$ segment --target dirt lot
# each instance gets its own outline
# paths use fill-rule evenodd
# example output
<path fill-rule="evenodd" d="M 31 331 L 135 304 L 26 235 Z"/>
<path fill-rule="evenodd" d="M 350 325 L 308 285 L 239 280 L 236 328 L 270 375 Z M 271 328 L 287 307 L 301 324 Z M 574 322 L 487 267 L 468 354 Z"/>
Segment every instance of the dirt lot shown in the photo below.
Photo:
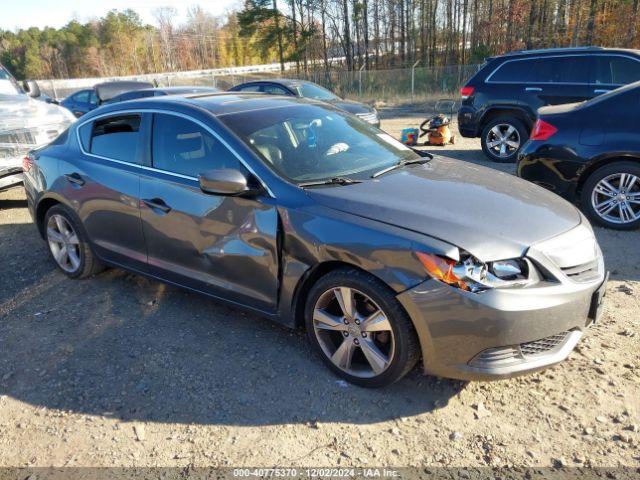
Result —
<path fill-rule="evenodd" d="M 21 188 L 0 194 L 0 241 L 4 251 L 0 271 L 0 466 L 444 466 L 619 466 L 640 466 L 640 254 L 640 232 L 624 233 L 596 229 L 611 275 L 603 321 L 589 331 L 567 362 L 544 372 L 506 381 L 469 384 L 423 376 L 417 369 L 395 386 L 380 390 L 365 390 L 341 383 L 315 357 L 302 332 L 285 330 L 263 319 L 219 305 L 212 300 L 114 269 L 84 281 L 69 280 L 55 269 L 30 220 Z M 464 140 L 439 152 L 461 159 L 485 164 L 476 141 Z M 404 127 L 418 124 L 420 117 L 396 117 L 383 121 L 383 127 L 395 135 Z"/>

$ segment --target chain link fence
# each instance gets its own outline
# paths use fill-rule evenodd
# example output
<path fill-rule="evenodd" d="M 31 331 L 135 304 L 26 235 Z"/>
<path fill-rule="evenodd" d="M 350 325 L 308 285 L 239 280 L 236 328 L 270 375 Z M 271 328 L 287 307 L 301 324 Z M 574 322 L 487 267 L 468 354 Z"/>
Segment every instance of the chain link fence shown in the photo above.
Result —
<path fill-rule="evenodd" d="M 459 88 L 478 70 L 479 65 L 456 65 L 440 67 L 426 67 L 380 70 L 347 71 L 339 69 L 313 69 L 306 72 L 302 69 L 298 70 L 293 65 L 288 65 L 289 69 L 281 72 L 278 65 L 272 65 L 255 71 L 245 71 L 238 69 L 207 70 L 192 72 L 178 72 L 121 77 L 81 79 L 40 80 L 39 84 L 42 91 L 55 98 L 61 99 L 81 89 L 90 87 L 100 82 L 116 80 L 139 80 L 151 82 L 160 86 L 211 86 L 225 90 L 239 83 L 248 81 L 283 78 L 295 78 L 309 80 L 319 84 L 345 98 L 370 103 L 402 104 L 444 97 L 457 97 Z"/>

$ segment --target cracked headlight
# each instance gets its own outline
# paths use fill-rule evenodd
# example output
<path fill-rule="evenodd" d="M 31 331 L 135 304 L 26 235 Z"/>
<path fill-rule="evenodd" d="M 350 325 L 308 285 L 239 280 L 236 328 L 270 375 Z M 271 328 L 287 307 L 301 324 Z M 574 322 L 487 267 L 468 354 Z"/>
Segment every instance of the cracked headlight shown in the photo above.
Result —
<path fill-rule="evenodd" d="M 418 258 L 432 278 L 452 286 L 475 293 L 494 288 L 504 288 L 529 285 L 540 281 L 540 276 L 534 265 L 526 258 L 509 259 L 491 262 L 482 262 L 466 252 L 461 252 L 459 261 L 438 255 L 419 252 L 415 252 Z"/>

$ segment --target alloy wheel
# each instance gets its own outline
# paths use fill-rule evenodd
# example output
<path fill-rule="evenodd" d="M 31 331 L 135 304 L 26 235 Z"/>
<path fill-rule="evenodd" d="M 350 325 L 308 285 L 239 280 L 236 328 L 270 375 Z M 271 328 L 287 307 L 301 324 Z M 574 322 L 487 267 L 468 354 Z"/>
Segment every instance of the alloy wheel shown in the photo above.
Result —
<path fill-rule="evenodd" d="M 355 289 L 347 287 L 336 287 L 325 292 L 317 300 L 313 313 L 313 322 L 314 332 L 323 352 L 334 365 L 350 375 L 363 378 L 370 378 L 380 375 L 391 365 L 395 354 L 395 340 L 391 324 L 386 314 L 370 297 Z"/>
<path fill-rule="evenodd" d="M 633 222 L 640 218 L 640 179 L 635 175 L 627 173 L 616 173 L 607 176 L 599 181 L 596 185 L 591 194 L 591 202 L 594 210 L 604 221 L 616 224 L 625 224 Z"/>
<path fill-rule="evenodd" d="M 517 128 L 512 125 L 504 123 L 505 124 L 497 124 L 489 130 L 486 140 L 486 146 L 495 157 L 502 158 L 507 158 L 514 154 L 520 147 L 521 139 Z"/>
<path fill-rule="evenodd" d="M 56 262 L 65 272 L 72 273 L 78 270 L 81 262 L 80 245 L 79 239 L 71 224 L 62 215 L 54 214 L 49 219 L 46 231 L 49 247 Z"/>

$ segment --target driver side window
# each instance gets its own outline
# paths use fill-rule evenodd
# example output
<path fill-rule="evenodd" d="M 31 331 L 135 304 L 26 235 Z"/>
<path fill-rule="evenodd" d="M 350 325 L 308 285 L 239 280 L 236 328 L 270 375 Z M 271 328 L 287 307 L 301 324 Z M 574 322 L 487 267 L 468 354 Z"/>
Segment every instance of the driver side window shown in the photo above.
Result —
<path fill-rule="evenodd" d="M 239 164 L 237 159 L 220 141 L 199 125 L 192 121 L 178 116 L 167 114 L 155 114 L 153 123 L 152 146 L 152 159 L 154 167 L 161 170 L 197 178 L 199 174 L 212 169 L 233 168 L 238 168 Z"/>

